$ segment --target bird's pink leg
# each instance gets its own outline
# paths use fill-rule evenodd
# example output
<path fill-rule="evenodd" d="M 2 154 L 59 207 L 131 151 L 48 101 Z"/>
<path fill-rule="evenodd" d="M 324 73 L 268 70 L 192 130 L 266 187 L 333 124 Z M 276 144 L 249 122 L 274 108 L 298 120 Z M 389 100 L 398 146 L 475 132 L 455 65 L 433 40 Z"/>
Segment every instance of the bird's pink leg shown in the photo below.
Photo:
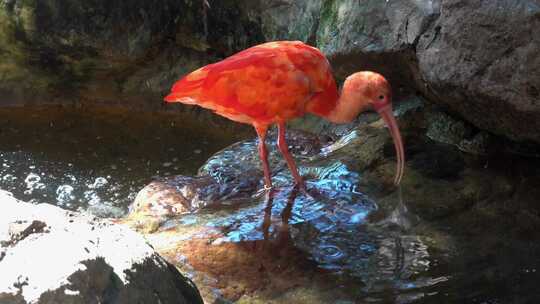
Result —
<path fill-rule="evenodd" d="M 294 178 L 296 183 L 301 189 L 305 190 L 305 186 L 302 178 L 298 172 L 297 167 L 293 158 L 289 152 L 285 137 L 285 122 L 278 122 L 278 145 L 279 149 L 286 160 L 289 168 Z"/>
<path fill-rule="evenodd" d="M 264 175 L 265 181 L 265 189 L 272 189 L 272 184 L 269 164 L 268 161 L 268 152 L 266 147 L 265 142 L 268 126 L 266 125 L 254 125 L 254 126 L 259 138 L 258 149 L 263 168 Z"/>

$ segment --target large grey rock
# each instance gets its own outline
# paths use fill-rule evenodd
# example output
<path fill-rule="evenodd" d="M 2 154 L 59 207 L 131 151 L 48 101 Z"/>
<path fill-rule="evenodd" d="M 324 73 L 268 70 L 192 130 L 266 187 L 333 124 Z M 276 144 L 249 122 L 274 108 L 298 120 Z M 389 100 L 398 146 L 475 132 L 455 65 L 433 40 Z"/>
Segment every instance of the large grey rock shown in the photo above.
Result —
<path fill-rule="evenodd" d="M 343 54 L 359 52 L 387 52 L 391 50 L 404 50 L 415 43 L 429 21 L 438 14 L 439 5 L 437 1 L 381 1 L 371 0 L 360 3 L 354 0 L 338 1 L 305 0 L 287 1 L 279 1 L 260 1 L 259 7 L 262 23 L 263 32 L 267 40 L 295 39 L 312 42 L 322 49 L 327 55 Z"/>
<path fill-rule="evenodd" d="M 175 267 L 169 264 L 154 251 L 141 236 L 127 228 L 104 220 L 99 220 L 87 215 L 73 213 L 48 204 L 35 205 L 15 200 L 8 192 L 0 191 L 0 204 L 2 211 L 0 217 L 0 304 L 19 303 L 202 303 L 198 290 L 189 279 L 182 276 Z"/>
<path fill-rule="evenodd" d="M 518 140 L 533 140 L 540 143 L 540 55 L 540 36 L 536 33 L 540 25 L 540 2 L 530 0 L 500 1 L 474 1 L 448 0 L 441 3 L 440 16 L 420 38 L 417 48 L 417 53 L 421 77 L 427 86 L 422 89 L 432 96 L 432 100 L 446 105 L 452 110 L 479 127 Z"/>

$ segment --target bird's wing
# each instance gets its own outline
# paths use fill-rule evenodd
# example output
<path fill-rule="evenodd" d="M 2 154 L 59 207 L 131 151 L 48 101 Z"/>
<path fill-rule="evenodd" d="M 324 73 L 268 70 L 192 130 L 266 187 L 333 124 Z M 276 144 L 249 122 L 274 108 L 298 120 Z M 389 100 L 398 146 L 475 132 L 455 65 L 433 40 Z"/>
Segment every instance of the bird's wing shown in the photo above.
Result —
<path fill-rule="evenodd" d="M 286 120 L 303 114 L 306 103 L 312 95 L 318 91 L 312 78 L 314 73 L 306 66 L 299 67 L 287 51 L 291 46 L 273 43 L 260 45 L 243 51 L 217 63 L 205 66 L 187 75 L 173 86 L 171 93 L 164 99 L 170 102 L 181 102 L 189 104 L 194 104 L 211 109 L 222 115 L 241 122 L 274 122 L 278 120 Z"/>

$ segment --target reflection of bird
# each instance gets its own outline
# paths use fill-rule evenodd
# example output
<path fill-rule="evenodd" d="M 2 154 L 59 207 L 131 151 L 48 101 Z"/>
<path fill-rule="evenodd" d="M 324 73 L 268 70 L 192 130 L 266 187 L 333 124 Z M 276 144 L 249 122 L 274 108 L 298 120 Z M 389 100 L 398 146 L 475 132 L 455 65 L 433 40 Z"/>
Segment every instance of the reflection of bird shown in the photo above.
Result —
<path fill-rule="evenodd" d="M 272 184 L 265 140 L 268 127 L 273 124 L 278 124 L 278 145 L 297 184 L 303 188 L 303 183 L 285 140 L 285 123 L 289 120 L 310 113 L 320 116 L 332 122 L 339 123 L 352 122 L 360 112 L 370 109 L 376 110 L 382 117 L 388 126 L 394 141 L 397 155 L 397 170 L 394 183 L 399 184 L 403 174 L 404 154 L 400 133 L 392 113 L 390 86 L 384 77 L 374 72 L 359 72 L 351 75 L 345 80 L 341 95 L 339 95 L 329 62 L 318 49 L 297 41 L 281 41 L 261 44 L 242 51 L 219 62 L 202 67 L 176 82 L 169 95 L 164 98 L 168 102 L 178 102 L 198 105 L 211 110 L 234 121 L 253 125 L 259 137 L 259 151 L 263 166 L 266 187 L 271 188 Z"/>
<path fill-rule="evenodd" d="M 281 242 L 286 241 L 290 238 L 289 231 L 289 220 L 292 214 L 292 209 L 296 198 L 297 192 L 295 191 L 290 191 L 287 198 L 287 203 L 281 214 L 281 223 L 275 226 L 274 231 L 277 232 L 276 238 Z M 266 241 L 270 241 L 270 228 L 272 224 L 273 195 L 268 195 L 266 198 L 266 206 L 264 210 L 264 216 L 261 229 L 263 233 L 263 239 Z"/>

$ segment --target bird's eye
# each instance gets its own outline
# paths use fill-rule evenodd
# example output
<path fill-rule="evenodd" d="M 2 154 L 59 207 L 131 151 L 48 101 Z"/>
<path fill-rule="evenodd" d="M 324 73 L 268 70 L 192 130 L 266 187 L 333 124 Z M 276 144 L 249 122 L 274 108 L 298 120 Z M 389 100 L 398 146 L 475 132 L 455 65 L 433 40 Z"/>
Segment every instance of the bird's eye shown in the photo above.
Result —
<path fill-rule="evenodd" d="M 384 99 L 384 95 L 380 95 L 379 98 L 381 100 L 383 100 Z"/>

